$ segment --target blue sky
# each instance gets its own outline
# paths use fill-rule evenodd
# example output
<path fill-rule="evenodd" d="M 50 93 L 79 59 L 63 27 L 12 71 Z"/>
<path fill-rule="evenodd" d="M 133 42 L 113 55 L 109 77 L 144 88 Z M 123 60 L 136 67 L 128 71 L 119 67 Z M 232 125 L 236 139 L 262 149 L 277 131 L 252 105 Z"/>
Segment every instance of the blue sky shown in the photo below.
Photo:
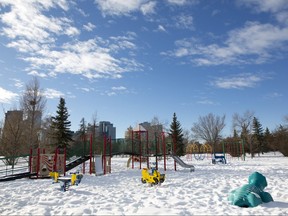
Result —
<path fill-rule="evenodd" d="M 288 7 L 287 0 L 172 0 L 80 0 L 76 1 L 56 0 L 0 0 L 0 102 L 2 110 L 0 119 L 4 119 L 4 112 L 19 106 L 19 97 L 33 76 L 37 76 L 47 99 L 47 107 L 44 115 L 54 115 L 61 96 L 65 98 L 73 130 L 78 130 L 82 117 L 89 123 L 95 115 L 98 121 L 111 121 L 117 129 L 117 137 L 123 137 L 125 129 L 145 121 L 151 121 L 155 116 L 168 127 L 175 112 L 184 130 L 190 130 L 199 117 L 212 113 L 219 116 L 226 115 L 224 136 L 231 135 L 232 117 L 234 113 L 242 114 L 248 110 L 255 113 L 263 127 L 271 130 L 283 123 L 283 119 L 288 113 L 287 79 L 288 23 Z"/>

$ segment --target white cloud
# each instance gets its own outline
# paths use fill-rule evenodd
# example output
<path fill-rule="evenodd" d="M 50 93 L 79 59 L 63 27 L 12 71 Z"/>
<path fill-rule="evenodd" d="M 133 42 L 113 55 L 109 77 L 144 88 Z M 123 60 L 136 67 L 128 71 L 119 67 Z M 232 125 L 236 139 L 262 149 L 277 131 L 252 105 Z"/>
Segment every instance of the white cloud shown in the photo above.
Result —
<path fill-rule="evenodd" d="M 167 0 L 167 1 L 169 4 L 182 6 L 188 4 L 195 4 L 199 2 L 198 0 Z"/>
<path fill-rule="evenodd" d="M 54 73 L 66 73 L 77 74 L 82 75 L 90 79 L 107 77 L 117 78 L 121 77 L 121 73 L 128 71 L 135 70 L 136 68 L 140 69 L 142 66 L 136 62 L 132 59 L 128 59 L 124 58 L 118 59 L 112 56 L 114 50 L 109 48 L 109 41 L 102 41 L 99 39 L 92 39 L 94 40 L 82 41 L 77 41 L 73 43 L 67 43 L 62 46 L 63 50 L 59 51 L 42 50 L 38 56 L 26 57 L 24 60 L 31 63 L 31 70 L 39 70 L 45 68 L 53 73 L 50 75 L 55 75 Z M 123 43 L 121 49 L 131 48 L 131 44 Z M 102 43 L 107 43 L 108 48 L 101 47 Z"/>
<path fill-rule="evenodd" d="M 210 105 L 215 105 L 215 103 L 213 101 L 209 100 L 201 100 L 196 102 L 199 104 Z"/>
<path fill-rule="evenodd" d="M 158 25 L 157 31 L 163 32 L 167 32 L 164 26 L 160 25 Z"/>
<path fill-rule="evenodd" d="M 112 90 L 121 91 L 128 89 L 127 88 L 123 86 L 119 86 L 117 87 L 113 87 L 111 88 Z"/>
<path fill-rule="evenodd" d="M 215 44 L 204 45 L 193 39 L 190 41 L 187 39 L 180 40 L 175 43 L 177 47 L 174 51 L 170 51 L 163 54 L 179 57 L 189 57 L 190 61 L 198 65 L 210 65 L 233 64 L 248 64 L 252 63 L 261 64 L 274 58 L 279 53 L 285 52 L 285 45 L 287 48 L 288 36 L 288 28 L 283 28 L 269 24 L 262 24 L 255 22 L 247 22 L 243 28 L 236 29 L 228 33 L 228 37 L 226 41 L 224 41 L 223 45 Z"/>
<path fill-rule="evenodd" d="M 256 86 L 257 84 L 267 78 L 264 78 L 266 77 L 260 75 L 248 73 L 244 73 L 235 76 L 223 78 L 218 78 L 213 81 L 212 80 L 212 85 L 219 88 L 228 89 L 235 89 L 252 88 Z"/>
<path fill-rule="evenodd" d="M 40 73 L 34 70 L 31 71 L 27 74 L 29 75 L 36 76 L 44 78 L 45 77 L 46 77 L 48 76 L 44 73 Z"/>
<path fill-rule="evenodd" d="M 188 29 L 192 30 L 194 29 L 193 22 L 193 17 L 189 15 L 181 14 L 180 15 L 173 18 L 173 19 L 175 23 L 176 28 L 183 29 Z"/>
<path fill-rule="evenodd" d="M 93 24 L 89 22 L 87 24 L 82 27 L 85 29 L 85 30 L 90 32 L 94 30 L 92 29 L 95 29 L 96 26 Z"/>
<path fill-rule="evenodd" d="M 112 89 L 110 90 L 104 91 L 106 92 L 102 94 L 104 95 L 111 96 L 115 96 L 120 94 L 124 94 L 129 92 L 126 87 L 122 86 L 115 86 L 110 88 Z"/>
<path fill-rule="evenodd" d="M 282 11 L 280 12 L 275 15 L 277 20 L 281 23 L 285 24 L 283 25 L 288 25 L 288 11 Z"/>
<path fill-rule="evenodd" d="M 20 87 L 21 89 L 24 85 L 24 82 L 20 81 L 22 80 L 16 79 L 11 79 L 15 82 L 14 86 L 19 89 Z"/>
<path fill-rule="evenodd" d="M 110 96 L 115 96 L 117 94 L 114 92 L 107 92 L 107 95 Z"/>
<path fill-rule="evenodd" d="M 81 90 L 86 92 L 90 92 L 90 89 L 89 88 L 81 87 L 83 88 L 78 88 Z"/>
<path fill-rule="evenodd" d="M 50 99 L 59 98 L 65 95 L 61 92 L 57 90 L 49 88 L 47 88 L 46 90 L 45 88 L 44 94 L 46 98 Z"/>
<path fill-rule="evenodd" d="M 283 96 L 281 93 L 275 92 L 273 92 L 268 94 L 264 97 L 269 98 L 279 98 Z"/>
<path fill-rule="evenodd" d="M 154 13 L 154 8 L 156 4 L 157 3 L 151 2 L 147 0 L 127 0 L 123 1 L 115 0 L 95 0 L 95 2 L 98 6 L 98 7 L 104 15 L 117 15 L 115 16 L 129 15 L 134 12 L 140 11 L 145 15 L 149 13 Z"/>
<path fill-rule="evenodd" d="M 287 0 L 238 0 L 239 3 L 253 8 L 259 12 L 278 12 L 282 10 L 284 10 L 288 8 Z"/>
<path fill-rule="evenodd" d="M 3 103 L 7 104 L 11 104 L 12 101 L 16 100 L 16 99 L 19 95 L 10 91 L 7 90 L 1 87 L 0 88 L 0 102 Z"/>
<path fill-rule="evenodd" d="M 85 41 L 78 41 L 76 38 L 80 32 L 77 28 L 73 26 L 73 21 L 65 17 L 49 16 L 45 15 L 50 9 L 62 11 L 69 10 L 69 5 L 65 0 L 57 1 L 51 0 L 39 1 L 25 1 L 15 0 L 14 2 L 6 1 L 2 4 L 7 7 L 7 11 L 0 15 L 1 20 L 3 24 L 3 35 L 9 39 L 7 46 L 21 52 L 19 58 L 30 64 L 25 70 L 34 75 L 41 76 L 51 76 L 56 77 L 58 73 L 68 73 L 81 75 L 90 79 L 99 78 L 120 78 L 123 72 L 137 70 L 141 70 L 142 65 L 132 58 L 137 47 L 133 41 L 136 35 L 131 32 L 127 32 L 123 37 L 116 37 L 105 40 L 99 37 Z M 147 1 L 139 1 L 134 4 L 134 0 L 123 3 L 123 7 L 127 4 L 132 4 L 142 5 Z M 91 22 L 83 27 L 90 31 L 95 27 Z M 123 58 L 118 58 L 120 51 Z M 62 41 L 69 41 L 63 45 Z M 64 36 L 67 40 L 62 40 Z"/>
<path fill-rule="evenodd" d="M 140 6 L 140 9 L 141 11 L 144 15 L 151 14 L 155 13 L 156 2 L 150 1 L 152 2 L 149 2 Z"/>
<path fill-rule="evenodd" d="M 258 13 L 263 12 L 267 12 L 272 13 L 272 14 L 276 19 L 278 22 L 283 24 L 286 25 L 288 24 L 287 17 L 288 19 L 287 11 L 288 7 L 288 3 L 287 0 L 238 0 L 238 4 L 239 3 L 242 5 L 244 5 L 253 9 Z"/>
<path fill-rule="evenodd" d="M 2 29 L 4 34 L 9 38 L 18 40 L 19 39 L 44 43 L 53 42 L 53 38 L 54 34 L 59 35 L 59 34 L 76 35 L 80 33 L 75 27 L 71 26 L 72 21 L 67 18 L 63 17 L 58 18 L 45 16 L 42 12 L 50 9 L 59 6 L 63 9 L 68 10 L 68 5 L 66 1 L 62 1 L 55 3 L 58 1 L 28 1 L 16 0 L 14 1 L 4 1 L 3 6 L 9 6 L 10 10 L 9 11 L 0 15 L 1 21 L 6 25 Z"/>

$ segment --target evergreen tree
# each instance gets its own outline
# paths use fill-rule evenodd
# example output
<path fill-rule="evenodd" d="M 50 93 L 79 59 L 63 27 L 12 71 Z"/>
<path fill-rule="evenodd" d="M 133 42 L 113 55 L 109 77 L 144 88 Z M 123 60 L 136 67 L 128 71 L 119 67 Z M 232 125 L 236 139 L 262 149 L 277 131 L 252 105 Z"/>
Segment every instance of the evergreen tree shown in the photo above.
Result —
<path fill-rule="evenodd" d="M 176 151 L 174 151 L 176 155 L 181 156 L 183 156 L 185 153 L 185 146 L 183 140 L 183 133 L 180 122 L 177 119 L 176 112 L 175 114 L 174 112 L 172 121 L 170 125 L 169 135 L 172 137 L 174 142 L 176 146 Z M 173 147 L 174 149 L 174 146 Z"/>
<path fill-rule="evenodd" d="M 54 139 L 53 147 L 54 146 L 61 149 L 65 148 L 69 151 L 69 144 L 72 140 L 72 132 L 70 129 L 71 123 L 68 119 L 69 115 L 67 109 L 65 105 L 65 99 L 61 97 L 60 100 L 58 107 L 57 105 L 58 110 L 56 112 L 56 116 L 52 116 L 52 122 L 51 127 L 53 132 L 52 136 Z"/>
<path fill-rule="evenodd" d="M 86 152 L 87 154 L 87 146 L 88 148 L 87 141 L 87 128 L 86 123 L 84 118 L 82 118 L 80 124 L 80 137 L 83 144 L 83 154 L 84 156 Z"/>
<path fill-rule="evenodd" d="M 275 147 L 273 145 L 273 137 L 269 129 L 266 127 L 263 138 L 265 148 L 264 151 L 267 152 L 273 150 L 271 151 L 275 151 Z"/>
<path fill-rule="evenodd" d="M 233 137 L 234 139 L 238 139 L 239 137 L 236 129 L 234 129 L 233 132 Z"/>
<path fill-rule="evenodd" d="M 257 149 L 258 155 L 260 151 L 261 151 L 263 155 L 263 147 L 264 149 L 263 143 L 264 145 L 263 138 L 263 129 L 261 124 L 257 118 L 255 116 L 253 119 L 253 125 L 252 123 L 253 130 L 252 128 L 253 132 L 253 137 L 255 141 L 257 146 Z"/>
<path fill-rule="evenodd" d="M 83 117 L 80 122 L 80 131 L 79 129 L 81 139 L 84 141 L 85 141 L 86 137 L 87 128 L 85 119 Z"/>
<path fill-rule="evenodd" d="M 244 150 L 245 154 L 248 153 L 252 154 L 251 155 L 251 159 L 252 158 L 254 157 L 253 144 L 251 141 L 251 136 L 252 136 L 247 128 L 246 124 L 243 124 L 242 128 L 241 129 L 240 138 L 244 144 Z"/>

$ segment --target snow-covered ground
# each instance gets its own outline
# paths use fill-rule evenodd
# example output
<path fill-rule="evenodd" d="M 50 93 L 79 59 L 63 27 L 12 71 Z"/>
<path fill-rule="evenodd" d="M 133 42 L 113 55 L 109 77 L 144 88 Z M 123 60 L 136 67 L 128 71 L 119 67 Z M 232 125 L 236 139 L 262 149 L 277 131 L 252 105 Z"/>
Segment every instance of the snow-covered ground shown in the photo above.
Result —
<path fill-rule="evenodd" d="M 174 161 L 170 158 L 167 162 L 167 171 L 163 171 L 163 161 L 159 161 L 159 171 L 166 174 L 166 181 L 160 185 L 152 187 L 141 183 L 141 171 L 136 163 L 134 169 L 126 168 L 128 157 L 112 157 L 112 173 L 102 176 L 85 174 L 79 186 L 71 186 L 67 192 L 60 191 L 60 183 L 52 184 L 52 179 L 39 179 L 35 180 L 23 179 L 0 183 L 0 215 L 7 215 L 288 215 L 288 158 L 283 156 L 279 153 L 268 153 L 252 159 L 248 156 L 245 161 L 234 158 L 228 158 L 228 164 L 211 164 L 211 159 L 197 160 L 182 156 L 183 161 L 189 164 L 194 164 L 196 172 L 191 172 L 187 169 L 177 166 L 177 171 L 174 171 Z M 266 203 L 253 208 L 242 208 L 230 205 L 227 199 L 230 191 L 248 183 L 248 176 L 256 170 L 265 176 L 269 185 L 264 190 L 272 195 L 274 202 Z"/>

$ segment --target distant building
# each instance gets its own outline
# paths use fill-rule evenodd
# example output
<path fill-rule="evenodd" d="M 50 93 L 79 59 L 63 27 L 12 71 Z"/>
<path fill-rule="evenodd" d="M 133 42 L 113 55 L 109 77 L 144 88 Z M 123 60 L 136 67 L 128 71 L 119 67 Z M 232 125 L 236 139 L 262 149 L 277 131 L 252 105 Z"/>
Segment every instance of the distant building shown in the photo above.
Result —
<path fill-rule="evenodd" d="M 152 133 L 161 133 L 163 130 L 163 126 L 162 124 L 152 125 L 150 124 L 152 123 L 146 122 L 142 122 L 144 123 L 140 123 L 139 125 L 151 134 Z"/>
<path fill-rule="evenodd" d="M 20 140 L 21 137 L 21 143 L 18 144 L 25 148 L 30 147 L 35 148 L 39 146 L 39 144 L 41 135 L 40 133 L 41 129 L 42 113 L 39 111 L 30 112 L 26 113 L 22 110 L 14 110 L 10 111 L 5 112 L 5 118 L 4 125 L 2 133 L 4 134 L 5 133 L 6 138 L 15 143 L 14 139 Z"/>
<path fill-rule="evenodd" d="M 116 127 L 112 126 L 114 125 L 108 121 L 100 121 L 99 124 L 98 128 L 98 132 L 101 136 L 102 135 L 106 134 L 107 137 L 111 137 L 111 139 L 116 139 Z"/>
<path fill-rule="evenodd" d="M 163 133 L 163 125 L 161 124 L 155 124 L 155 125 L 148 122 L 143 122 L 134 127 L 133 130 L 135 132 L 139 132 L 143 133 L 144 132 L 148 134 L 149 140 L 153 140 L 155 139 L 155 135 L 159 136 L 159 134 L 160 136 L 162 131 Z"/>
<path fill-rule="evenodd" d="M 14 110 L 12 111 L 7 111 L 5 114 L 5 122 L 14 121 L 16 120 L 14 119 L 22 119 L 23 121 L 23 111 L 21 110 Z"/>

